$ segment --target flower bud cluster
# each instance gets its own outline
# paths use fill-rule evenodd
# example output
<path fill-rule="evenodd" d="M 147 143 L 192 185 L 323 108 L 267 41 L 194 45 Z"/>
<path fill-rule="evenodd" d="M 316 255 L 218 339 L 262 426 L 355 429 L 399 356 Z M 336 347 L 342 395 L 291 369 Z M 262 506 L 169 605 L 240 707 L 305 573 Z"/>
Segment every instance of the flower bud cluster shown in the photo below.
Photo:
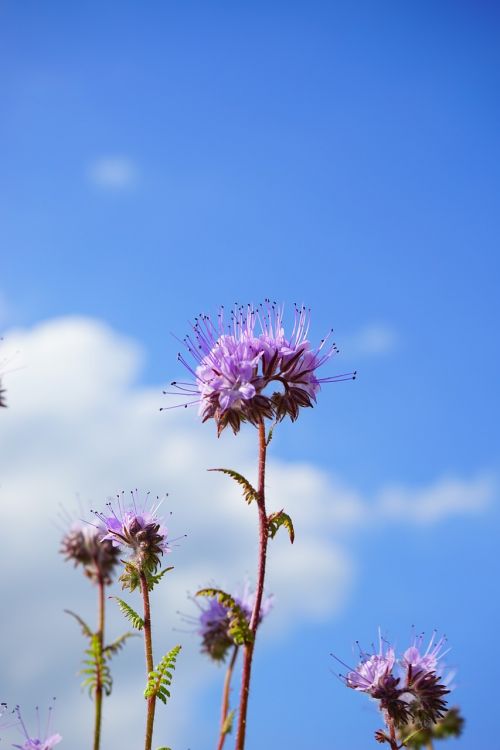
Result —
<path fill-rule="evenodd" d="M 105 538 L 107 532 L 105 528 L 93 526 L 89 524 L 74 523 L 62 539 L 60 552 L 64 555 L 66 560 L 72 560 L 75 566 L 82 565 L 86 576 L 94 583 L 101 581 L 106 585 L 111 585 L 114 569 L 119 560 L 119 551 L 110 540 Z"/>
<path fill-rule="evenodd" d="M 293 421 L 297 419 L 301 407 L 312 407 L 322 383 L 353 379 L 355 372 L 320 379 L 315 372 L 338 351 L 335 343 L 328 343 L 329 335 L 314 350 L 308 339 L 310 313 L 304 306 L 295 308 L 295 321 L 291 334 L 286 337 L 283 326 L 283 308 L 267 301 L 255 308 L 251 305 L 237 307 L 232 311 L 230 324 L 226 325 L 222 307 L 215 324 L 207 314 L 196 318 L 191 333 L 183 340 L 186 348 L 195 361 L 194 369 L 181 353 L 178 358 L 194 378 L 194 382 L 175 382 L 171 384 L 185 394 L 194 397 L 189 403 L 198 403 L 202 421 L 214 418 L 219 435 L 228 424 L 236 434 L 243 421 L 256 425 L 264 418 L 281 420 L 288 415 Z"/>

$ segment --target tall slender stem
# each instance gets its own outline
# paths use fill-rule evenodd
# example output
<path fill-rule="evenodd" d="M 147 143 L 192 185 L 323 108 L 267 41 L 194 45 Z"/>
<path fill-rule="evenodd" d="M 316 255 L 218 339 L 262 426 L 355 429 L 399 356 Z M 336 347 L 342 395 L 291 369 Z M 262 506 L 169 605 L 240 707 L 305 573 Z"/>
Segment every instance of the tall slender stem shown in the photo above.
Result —
<path fill-rule="evenodd" d="M 238 652 L 239 647 L 235 644 L 233 651 L 226 673 L 224 683 L 221 716 L 220 733 L 217 750 L 222 750 L 227 734 L 225 730 L 225 725 L 229 710 L 229 698 L 232 675 Z"/>
<path fill-rule="evenodd" d="M 145 653 L 147 676 L 147 680 L 150 672 L 153 670 L 153 658 L 151 628 L 151 617 L 148 586 L 145 574 L 141 570 L 140 577 L 141 590 L 143 601 L 144 619 L 144 633 Z M 153 734 L 153 730 L 156 700 L 156 696 L 152 696 L 147 699 L 147 712 L 145 738 L 145 750 L 151 750 Z"/>
<path fill-rule="evenodd" d="M 259 548 L 257 582 L 255 601 L 250 621 L 250 629 L 254 635 L 251 643 L 245 645 L 243 665 L 237 735 L 235 749 L 244 750 L 246 729 L 246 722 L 252 663 L 255 640 L 260 618 L 261 603 L 263 597 L 267 550 L 268 538 L 268 522 L 265 504 L 265 480 L 266 450 L 267 446 L 265 425 L 263 419 L 258 424 L 259 447 L 258 484 L 257 499 L 259 523 Z"/>
<path fill-rule="evenodd" d="M 97 681 L 95 693 L 95 713 L 93 750 L 99 750 L 100 744 L 102 717 L 102 708 L 103 688 L 100 670 L 97 676 Z M 99 650 L 102 655 L 104 643 L 105 609 L 105 603 L 104 590 L 105 586 L 103 578 L 100 574 L 97 581 L 98 595 L 98 623 L 97 636 L 99 644 Z"/>

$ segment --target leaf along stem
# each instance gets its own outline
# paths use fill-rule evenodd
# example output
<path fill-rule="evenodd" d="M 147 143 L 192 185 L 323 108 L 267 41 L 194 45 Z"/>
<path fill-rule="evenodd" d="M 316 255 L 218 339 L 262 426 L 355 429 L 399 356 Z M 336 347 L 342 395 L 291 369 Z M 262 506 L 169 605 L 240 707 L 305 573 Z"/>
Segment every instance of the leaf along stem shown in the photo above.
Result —
<path fill-rule="evenodd" d="M 102 710 L 103 688 L 101 670 L 99 667 L 96 676 L 95 701 L 94 741 L 93 744 L 93 750 L 99 750 L 100 744 L 102 717 Z M 103 577 L 99 576 L 97 581 L 98 595 L 98 628 L 96 633 L 98 641 L 100 653 L 102 656 L 104 640 L 105 614 L 105 598 L 104 594 L 105 588 Z"/>
<path fill-rule="evenodd" d="M 259 548 L 257 582 L 255 601 L 250 621 L 250 629 L 254 636 L 252 642 L 245 645 L 244 654 L 237 735 L 235 749 L 244 750 L 246 729 L 246 721 L 251 675 L 251 671 L 256 632 L 259 624 L 261 605 L 263 596 L 268 540 L 268 521 L 265 504 L 265 474 L 267 441 L 264 421 L 261 419 L 258 425 L 259 445 L 258 483 L 257 499 L 259 524 Z"/>
<path fill-rule="evenodd" d="M 229 711 L 229 700 L 231 681 L 234 668 L 239 649 L 238 645 L 235 645 L 233 651 L 226 673 L 224 683 L 221 716 L 220 733 L 217 750 L 222 750 L 227 734 L 225 727 L 226 721 Z"/>
<path fill-rule="evenodd" d="M 148 679 L 150 672 L 154 670 L 153 658 L 151 628 L 151 618 L 148 583 L 145 573 L 141 569 L 140 576 L 140 584 L 143 601 L 144 619 L 144 637 L 145 649 L 146 671 L 146 679 Z M 145 750 L 151 750 L 156 701 L 156 694 L 147 698 L 147 710 L 145 740 Z"/>

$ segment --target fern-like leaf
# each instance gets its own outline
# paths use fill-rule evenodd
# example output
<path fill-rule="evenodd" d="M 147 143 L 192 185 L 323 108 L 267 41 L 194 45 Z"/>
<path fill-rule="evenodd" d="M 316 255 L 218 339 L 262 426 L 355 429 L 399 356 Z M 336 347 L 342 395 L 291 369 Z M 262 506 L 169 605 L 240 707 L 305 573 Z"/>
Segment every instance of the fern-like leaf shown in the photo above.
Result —
<path fill-rule="evenodd" d="M 95 696 L 97 690 L 100 686 L 108 696 L 111 694 L 112 684 L 111 674 L 108 666 L 107 666 L 98 635 L 94 634 L 91 639 L 89 647 L 85 652 L 86 657 L 83 661 L 84 666 L 79 673 L 85 678 L 81 686 L 87 688 L 90 696 Z"/>
<path fill-rule="evenodd" d="M 213 468 L 208 471 L 215 471 L 223 473 L 229 476 L 241 486 L 244 498 L 248 504 L 257 499 L 258 497 L 258 493 L 248 480 L 244 476 L 233 470 L 224 468 Z"/>
<path fill-rule="evenodd" d="M 138 630 L 142 630 L 144 626 L 144 622 L 142 618 L 123 600 L 118 597 L 114 596 L 109 598 L 114 598 L 117 602 L 120 609 L 124 615 L 131 623 L 134 628 Z"/>
<path fill-rule="evenodd" d="M 227 608 L 229 613 L 229 623 L 228 632 L 236 645 L 243 645 L 253 642 L 254 636 L 249 625 L 247 617 L 245 613 L 232 596 L 219 589 L 213 588 L 205 588 L 197 592 L 196 596 L 203 596 L 213 598 L 217 598 L 218 602 Z"/>
<path fill-rule="evenodd" d="M 156 697 L 166 704 L 167 700 L 170 696 L 169 688 L 172 681 L 172 672 L 175 668 L 175 663 L 178 655 L 181 649 L 181 645 L 177 645 L 166 654 L 155 668 L 149 673 L 148 680 L 144 693 L 144 698 Z"/>
<path fill-rule="evenodd" d="M 293 524 L 291 517 L 282 510 L 281 510 L 271 514 L 268 518 L 268 532 L 269 538 L 274 538 L 279 528 L 283 526 L 288 530 L 290 541 L 293 544 L 295 538 L 295 534 Z"/>
<path fill-rule="evenodd" d="M 66 609 L 63 611 L 70 615 L 77 621 L 81 628 L 83 635 L 89 638 L 89 639 L 93 637 L 94 633 L 84 620 L 80 616 L 74 612 Z"/>
<path fill-rule="evenodd" d="M 148 585 L 148 591 L 152 591 L 154 587 L 158 584 L 164 575 L 168 572 L 174 569 L 174 566 L 169 566 L 161 571 L 157 574 L 154 574 L 146 570 L 146 577 Z"/>
<path fill-rule="evenodd" d="M 126 642 L 129 638 L 138 637 L 138 633 L 129 632 L 125 632 L 111 643 L 107 645 L 103 648 L 103 655 L 108 659 L 117 654 L 124 646 Z"/>

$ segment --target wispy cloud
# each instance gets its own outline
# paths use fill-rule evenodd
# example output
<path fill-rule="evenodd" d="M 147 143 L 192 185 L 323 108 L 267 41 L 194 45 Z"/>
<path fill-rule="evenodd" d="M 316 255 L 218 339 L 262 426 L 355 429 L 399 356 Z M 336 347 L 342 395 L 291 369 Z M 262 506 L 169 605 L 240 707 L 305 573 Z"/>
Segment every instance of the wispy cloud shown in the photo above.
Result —
<path fill-rule="evenodd" d="M 421 524 L 430 524 L 451 516 L 476 513 L 484 510 L 490 505 L 497 493 L 497 480 L 491 475 L 481 475 L 470 479 L 462 479 L 455 477 L 446 477 L 440 479 L 430 486 L 414 490 L 402 486 L 386 488 L 380 495 L 378 508 L 382 517 Z"/>
<path fill-rule="evenodd" d="M 353 355 L 360 356 L 377 356 L 386 354 L 394 350 L 398 344 L 398 335 L 394 328 L 388 325 L 381 323 L 372 323 L 366 325 L 343 342 L 343 349 Z"/>
<path fill-rule="evenodd" d="M 100 188 L 112 190 L 122 190 L 129 189 L 137 184 L 138 171 L 135 163 L 130 158 L 122 156 L 105 156 L 95 160 L 88 166 L 87 173 L 88 178 L 92 183 Z"/>

